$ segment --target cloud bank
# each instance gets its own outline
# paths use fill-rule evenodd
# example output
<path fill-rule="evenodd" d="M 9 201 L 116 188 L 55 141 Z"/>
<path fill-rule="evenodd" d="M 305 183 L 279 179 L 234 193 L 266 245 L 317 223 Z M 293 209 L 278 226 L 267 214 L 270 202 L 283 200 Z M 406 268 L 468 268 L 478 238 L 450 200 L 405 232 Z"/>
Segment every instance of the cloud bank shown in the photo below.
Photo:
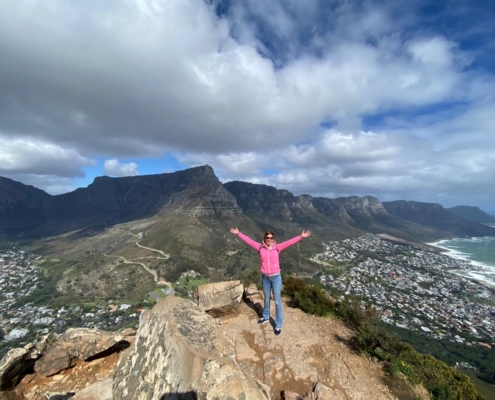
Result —
<path fill-rule="evenodd" d="M 492 180 L 495 154 L 495 82 L 494 75 L 492 11 L 481 3 L 461 6 L 454 1 L 435 11 L 422 2 L 321 2 L 271 1 L 230 2 L 194 0 L 153 0 L 82 2 L 8 0 L 0 17 L 0 131 L 0 174 L 55 192 L 69 189 L 70 183 L 101 163 L 101 173 L 115 176 L 136 175 L 141 161 L 172 155 L 185 166 L 211 164 L 223 181 L 235 179 L 263 183 L 301 193 L 333 197 L 372 194 L 383 200 L 405 198 L 451 205 L 468 204 L 490 207 L 495 196 Z M 156 174 L 164 169 L 157 160 Z"/>

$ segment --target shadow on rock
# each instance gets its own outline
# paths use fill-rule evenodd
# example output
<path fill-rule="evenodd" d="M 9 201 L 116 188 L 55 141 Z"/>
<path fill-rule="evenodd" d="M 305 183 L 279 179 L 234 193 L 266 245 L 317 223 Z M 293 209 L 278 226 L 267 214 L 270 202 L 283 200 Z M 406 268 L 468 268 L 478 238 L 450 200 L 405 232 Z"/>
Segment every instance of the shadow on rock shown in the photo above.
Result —
<path fill-rule="evenodd" d="M 197 396 L 196 392 L 190 391 L 182 393 L 175 392 L 177 393 L 166 393 L 159 399 L 162 400 L 197 400 Z"/>

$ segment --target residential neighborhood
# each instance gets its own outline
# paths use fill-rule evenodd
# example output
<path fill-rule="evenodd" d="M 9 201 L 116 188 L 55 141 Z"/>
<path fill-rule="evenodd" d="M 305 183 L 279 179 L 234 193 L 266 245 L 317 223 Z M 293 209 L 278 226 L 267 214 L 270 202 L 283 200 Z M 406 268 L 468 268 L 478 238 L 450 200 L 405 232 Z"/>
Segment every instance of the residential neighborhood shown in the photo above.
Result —
<path fill-rule="evenodd" d="M 315 256 L 313 260 L 321 264 L 325 272 L 319 278 L 322 285 L 343 295 L 361 296 L 363 303 L 372 304 L 382 311 L 382 321 L 407 329 L 413 329 L 438 339 L 447 339 L 461 343 L 470 344 L 487 342 L 493 345 L 495 341 L 495 293 L 483 284 L 461 275 L 467 271 L 478 268 L 465 261 L 454 259 L 443 254 L 385 240 L 375 235 L 370 234 L 354 239 L 326 243 L 324 252 Z"/>
<path fill-rule="evenodd" d="M 42 283 L 43 270 L 34 265 L 41 257 L 19 250 L 13 249 L 0 252 L 0 340 L 4 336 L 0 343 L 0 357 L 12 346 L 31 341 L 49 332 L 62 332 L 70 327 L 77 326 L 113 330 L 127 323 L 137 323 L 138 316 L 131 304 L 110 304 L 106 307 L 100 307 L 93 305 L 68 305 L 57 308 L 27 303 L 23 300 L 37 289 Z"/>

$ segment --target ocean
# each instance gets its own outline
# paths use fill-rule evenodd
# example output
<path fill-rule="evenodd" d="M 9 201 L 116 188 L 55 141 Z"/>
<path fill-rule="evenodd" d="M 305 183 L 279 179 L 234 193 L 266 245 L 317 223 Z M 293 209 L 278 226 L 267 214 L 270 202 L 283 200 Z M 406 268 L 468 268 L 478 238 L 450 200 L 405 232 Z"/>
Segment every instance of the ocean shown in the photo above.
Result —
<path fill-rule="evenodd" d="M 431 243 L 432 245 L 448 250 L 445 254 L 453 258 L 469 261 L 474 268 L 462 271 L 458 271 L 458 273 L 488 283 L 490 286 L 495 287 L 495 236 L 484 236 L 486 237 L 457 238 Z M 495 227 L 495 224 L 486 224 L 489 226 Z"/>

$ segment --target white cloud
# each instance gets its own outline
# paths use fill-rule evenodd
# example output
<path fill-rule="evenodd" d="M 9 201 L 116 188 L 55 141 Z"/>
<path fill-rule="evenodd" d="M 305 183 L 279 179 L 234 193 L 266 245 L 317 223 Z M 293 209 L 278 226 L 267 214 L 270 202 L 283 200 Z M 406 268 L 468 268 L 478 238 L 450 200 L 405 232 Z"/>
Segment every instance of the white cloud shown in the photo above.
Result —
<path fill-rule="evenodd" d="M 77 149 L 71 148 L 65 148 L 59 145 L 35 138 L 29 137 L 13 137 L 0 135 L 0 140 L 2 144 L 0 147 L 0 173 L 11 176 L 15 174 L 54 175 L 71 178 L 80 177 L 84 176 L 81 170 L 83 167 L 95 165 L 96 161 L 92 159 L 80 155 Z"/>
<path fill-rule="evenodd" d="M 350 121 L 359 121 L 361 114 L 398 107 L 425 105 L 459 96 L 462 80 L 451 62 L 438 62 L 451 59 L 458 49 L 440 35 L 414 42 L 396 40 L 395 47 L 386 46 L 388 36 L 379 39 L 375 46 L 347 39 L 334 43 L 318 57 L 304 53 L 292 59 L 279 69 L 268 59 L 260 55 L 254 44 L 240 44 L 229 35 L 228 22 L 213 14 L 213 9 L 200 0 L 173 0 L 166 2 L 107 2 L 92 18 L 85 6 L 71 7 L 54 1 L 55 7 L 48 7 L 42 2 L 15 1 L 0 18 L 4 40 L 0 42 L 2 53 L 16 55 L 8 58 L 3 81 L 9 97 L 7 117 L 0 118 L 0 123 L 13 129 L 36 130 L 38 135 L 65 141 L 76 141 L 96 154 L 111 151 L 118 140 L 121 155 L 149 154 L 148 143 L 153 142 L 157 148 L 215 152 L 253 151 L 264 145 L 268 135 L 283 146 L 301 139 L 324 119 L 338 120 L 344 127 Z M 291 24 L 288 13 L 278 8 L 271 22 L 286 37 L 298 26 Z M 18 26 L 30 26 L 29 33 L 17 34 Z M 16 88 L 6 83 L 8 79 L 20 82 Z"/>
<path fill-rule="evenodd" d="M 188 166 L 210 163 L 223 180 L 236 179 L 283 185 L 297 193 L 412 195 L 422 187 L 435 197 L 437 188 L 446 194 L 472 190 L 472 182 L 487 182 L 495 151 L 493 126 L 495 82 L 492 70 L 470 67 L 476 56 L 447 31 L 423 30 L 416 24 L 421 17 L 412 2 L 372 2 L 264 1 L 236 2 L 222 18 L 215 14 L 215 6 L 201 0 L 143 0 L 67 3 L 60 0 L 41 1 L 9 0 L 0 14 L 0 130 L 4 138 L 0 151 L 0 174 L 71 177 L 82 176 L 84 167 L 94 165 L 93 158 L 106 158 L 105 173 L 117 176 L 138 174 L 136 164 L 117 161 L 171 154 Z M 362 120 L 384 114 L 375 128 L 363 130 Z M 333 129 L 321 129 L 322 122 L 330 123 Z M 457 101 L 457 108 L 447 106 Z"/>
<path fill-rule="evenodd" d="M 118 161 L 120 160 L 114 159 L 110 160 L 106 160 L 104 164 L 104 171 L 105 175 L 116 176 L 120 177 L 125 176 L 135 176 L 139 175 L 137 170 L 138 166 L 135 162 L 127 163 L 122 163 Z"/>

